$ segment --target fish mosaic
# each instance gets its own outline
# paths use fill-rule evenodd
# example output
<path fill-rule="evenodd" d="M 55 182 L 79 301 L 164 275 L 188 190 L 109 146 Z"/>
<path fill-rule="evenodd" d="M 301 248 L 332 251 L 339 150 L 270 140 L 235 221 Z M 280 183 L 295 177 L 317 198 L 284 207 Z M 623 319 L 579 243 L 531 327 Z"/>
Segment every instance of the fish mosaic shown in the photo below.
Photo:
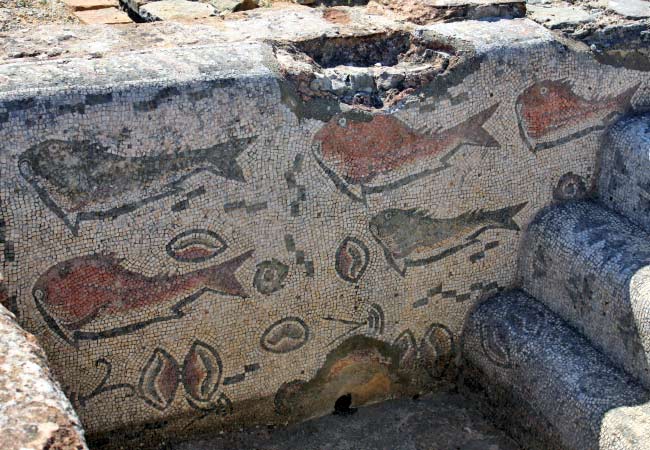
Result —
<path fill-rule="evenodd" d="M 197 263 L 206 261 L 213 258 L 226 251 L 228 246 L 223 238 L 216 233 L 208 230 L 198 229 L 191 229 L 183 232 L 173 238 L 166 246 L 166 251 L 169 256 L 179 261 Z"/>
<path fill-rule="evenodd" d="M 37 308 L 52 331 L 69 344 L 75 345 L 81 340 L 94 340 L 114 337 L 131 333 L 154 324 L 180 318 L 184 316 L 192 303 L 208 292 L 234 297 L 247 298 L 247 293 L 234 274 L 253 255 L 251 250 L 220 264 L 180 275 L 147 276 L 124 268 L 118 259 L 111 256 L 98 255 L 78 257 L 55 265 L 43 274 L 34 286 L 32 292 Z M 145 308 L 149 309 L 171 303 L 170 307 L 148 318 L 132 319 L 128 312 Z M 124 324 L 108 329 L 97 329 L 97 324 L 109 318 L 113 324 L 120 315 L 124 316 Z"/>
<path fill-rule="evenodd" d="M 636 84 L 615 95 L 604 97 L 584 98 L 575 93 L 573 85 L 570 80 L 562 79 L 560 80 L 544 80 L 531 85 L 520 94 L 516 102 L 516 108 L 520 133 L 523 139 L 531 151 L 535 152 L 556 146 L 587 135 L 594 131 L 603 129 L 614 120 L 632 109 L 631 101 L 641 84 Z"/>
<path fill-rule="evenodd" d="M 395 117 L 387 115 L 377 115 L 367 120 L 355 120 L 340 116 L 331 119 L 315 136 L 314 154 L 320 167 L 340 191 L 355 201 L 366 203 L 366 195 L 392 190 L 451 167 L 449 160 L 462 146 L 499 147 L 499 143 L 494 138 L 483 126 L 493 115 L 500 104 L 495 104 L 449 129 L 428 134 L 419 133 Z M 403 176 L 404 169 L 418 165 L 419 161 L 432 159 L 427 168 L 422 169 L 422 164 L 410 174 Z"/>
<path fill-rule="evenodd" d="M 183 192 L 182 183 L 190 177 L 206 171 L 224 179 L 236 182 L 245 182 L 244 174 L 236 158 L 253 142 L 254 138 L 233 140 L 202 149 L 158 155 L 135 157 L 122 156 L 110 152 L 108 147 L 88 141 L 47 140 L 24 151 L 18 162 L 19 172 L 34 188 L 42 202 L 76 235 L 82 221 L 98 220 L 117 217 L 131 212 L 149 203 Z M 131 199 L 133 193 L 137 194 L 138 200 Z M 157 187 L 161 182 L 164 187 Z"/>
<path fill-rule="evenodd" d="M 480 210 L 469 211 L 453 218 L 433 218 L 426 211 L 415 209 L 387 209 L 375 215 L 370 221 L 369 227 L 372 235 L 382 248 L 388 264 L 403 277 L 409 267 L 427 265 L 452 255 L 478 242 L 478 236 L 489 229 L 500 229 L 520 232 L 520 226 L 514 221 L 514 217 L 528 204 L 526 202 L 492 211 Z"/>

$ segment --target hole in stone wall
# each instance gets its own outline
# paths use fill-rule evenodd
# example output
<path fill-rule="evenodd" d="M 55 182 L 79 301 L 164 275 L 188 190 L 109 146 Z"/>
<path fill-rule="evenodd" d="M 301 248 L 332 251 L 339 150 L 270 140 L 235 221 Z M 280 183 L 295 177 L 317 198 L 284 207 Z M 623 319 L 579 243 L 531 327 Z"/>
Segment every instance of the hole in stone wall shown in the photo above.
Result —
<path fill-rule="evenodd" d="M 352 395 L 349 393 L 339 397 L 336 401 L 334 407 L 334 415 L 350 415 L 356 412 L 356 408 L 351 408 L 352 400 Z"/>
<path fill-rule="evenodd" d="M 390 35 L 380 34 L 376 35 L 356 37 L 322 38 L 299 42 L 295 46 L 314 60 L 320 67 L 329 68 L 341 65 L 360 67 L 369 67 L 378 63 L 384 66 L 392 66 L 398 63 L 399 56 L 407 51 L 410 45 L 410 35 L 406 33 L 397 33 Z"/>
<path fill-rule="evenodd" d="M 257 1 L 251 0 L 244 0 L 232 10 L 235 12 L 248 11 L 250 10 L 259 8 L 259 5 Z"/>
<path fill-rule="evenodd" d="M 335 95 L 341 102 L 368 108 L 381 108 L 402 98 L 403 91 L 412 92 L 446 70 L 452 58 L 458 55 L 458 50 L 447 42 L 405 32 L 393 32 L 362 36 L 336 37 L 324 37 L 299 42 L 276 49 L 276 54 L 284 65 L 286 76 L 294 80 L 304 92 L 310 95 Z"/>

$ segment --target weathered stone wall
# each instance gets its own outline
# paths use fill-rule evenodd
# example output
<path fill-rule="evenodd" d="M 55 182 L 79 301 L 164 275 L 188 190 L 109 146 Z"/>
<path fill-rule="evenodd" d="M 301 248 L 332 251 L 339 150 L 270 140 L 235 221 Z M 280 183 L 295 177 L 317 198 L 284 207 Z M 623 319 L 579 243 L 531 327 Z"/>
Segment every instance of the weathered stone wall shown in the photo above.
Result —
<path fill-rule="evenodd" d="M 82 450 L 87 449 L 80 421 L 70 403 L 51 373 L 46 358 L 35 337 L 24 331 L 15 321 L 15 316 L 0 305 L 0 392 L 0 426 L 4 432 L 0 435 L 0 448 L 7 450 L 34 450 L 51 449 Z"/>
<path fill-rule="evenodd" d="M 452 56 L 449 66 L 380 110 L 340 104 L 329 95 L 307 92 L 272 45 L 252 42 L 115 54 L 105 58 L 0 65 L 0 196 L 3 228 L 2 259 L 7 281 L 6 303 L 47 350 L 51 365 L 91 434 L 142 424 L 172 430 L 226 423 L 280 422 L 327 413 L 338 397 L 351 392 L 353 404 L 372 402 L 453 377 L 459 339 L 467 316 L 479 300 L 513 286 L 521 231 L 540 209 L 552 203 L 589 196 L 593 190 L 600 140 L 607 126 L 623 113 L 649 104 L 646 73 L 597 63 L 588 51 L 562 44 L 547 30 L 525 19 L 433 25 L 413 31 L 418 38 Z"/>

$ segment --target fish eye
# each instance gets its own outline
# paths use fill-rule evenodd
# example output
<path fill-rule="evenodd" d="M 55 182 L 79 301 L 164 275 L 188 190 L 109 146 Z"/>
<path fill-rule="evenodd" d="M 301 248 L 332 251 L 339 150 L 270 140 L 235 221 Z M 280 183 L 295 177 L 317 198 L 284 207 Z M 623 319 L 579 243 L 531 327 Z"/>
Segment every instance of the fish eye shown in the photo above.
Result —
<path fill-rule="evenodd" d="M 392 213 L 390 212 L 385 212 L 384 216 L 386 220 L 390 220 L 392 217 Z"/>
<path fill-rule="evenodd" d="M 340 126 L 344 128 L 347 126 L 347 120 L 343 117 L 338 120 L 339 127 Z"/>
<path fill-rule="evenodd" d="M 41 301 L 44 299 L 45 295 L 42 289 L 35 289 L 33 293 L 34 297 L 38 300 Z"/>
<path fill-rule="evenodd" d="M 542 95 L 546 95 L 548 92 L 548 88 L 546 87 L 542 87 L 540 88 L 540 92 Z"/>

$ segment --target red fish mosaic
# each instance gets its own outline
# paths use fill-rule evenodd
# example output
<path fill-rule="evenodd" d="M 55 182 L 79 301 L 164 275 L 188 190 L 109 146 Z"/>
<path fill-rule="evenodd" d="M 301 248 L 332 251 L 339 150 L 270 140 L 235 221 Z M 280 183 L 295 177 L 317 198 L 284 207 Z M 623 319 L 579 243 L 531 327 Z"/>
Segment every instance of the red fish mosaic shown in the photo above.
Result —
<path fill-rule="evenodd" d="M 530 148 L 534 151 L 552 147 L 586 135 L 592 132 L 603 128 L 617 116 L 631 109 L 631 99 L 639 88 L 639 84 L 632 86 L 618 94 L 604 98 L 596 97 L 589 99 L 578 96 L 574 91 L 571 82 L 567 80 L 545 80 L 532 85 L 522 92 L 517 99 L 516 107 L 521 135 Z"/>
<path fill-rule="evenodd" d="M 65 261 L 52 267 L 38 280 L 33 289 L 33 294 L 37 307 L 52 330 L 69 343 L 73 343 L 79 340 L 93 340 L 123 335 L 156 323 L 179 318 L 185 315 L 184 309 L 206 292 L 211 292 L 234 297 L 247 297 L 247 293 L 234 274 L 252 254 L 251 250 L 218 265 L 175 276 L 162 275 L 149 277 L 129 270 L 120 265 L 121 261 L 110 256 L 84 256 Z M 167 314 L 158 315 L 119 327 L 100 331 L 83 331 L 84 326 L 95 324 L 105 317 L 113 318 L 126 312 L 160 305 L 174 301 Z"/>
<path fill-rule="evenodd" d="M 486 147 L 499 147 L 498 142 L 482 127 L 493 114 L 499 105 L 495 104 L 450 129 L 432 134 L 421 134 L 394 117 L 386 115 L 377 115 L 366 121 L 353 120 L 342 116 L 332 118 L 315 136 L 315 140 L 321 146 L 316 155 L 320 166 L 340 190 L 355 200 L 364 201 L 366 195 L 396 188 L 449 167 L 448 159 L 463 145 L 470 145 Z M 423 159 L 438 158 L 442 166 L 432 167 L 389 183 L 383 183 L 379 179 L 393 171 L 413 164 Z"/>

